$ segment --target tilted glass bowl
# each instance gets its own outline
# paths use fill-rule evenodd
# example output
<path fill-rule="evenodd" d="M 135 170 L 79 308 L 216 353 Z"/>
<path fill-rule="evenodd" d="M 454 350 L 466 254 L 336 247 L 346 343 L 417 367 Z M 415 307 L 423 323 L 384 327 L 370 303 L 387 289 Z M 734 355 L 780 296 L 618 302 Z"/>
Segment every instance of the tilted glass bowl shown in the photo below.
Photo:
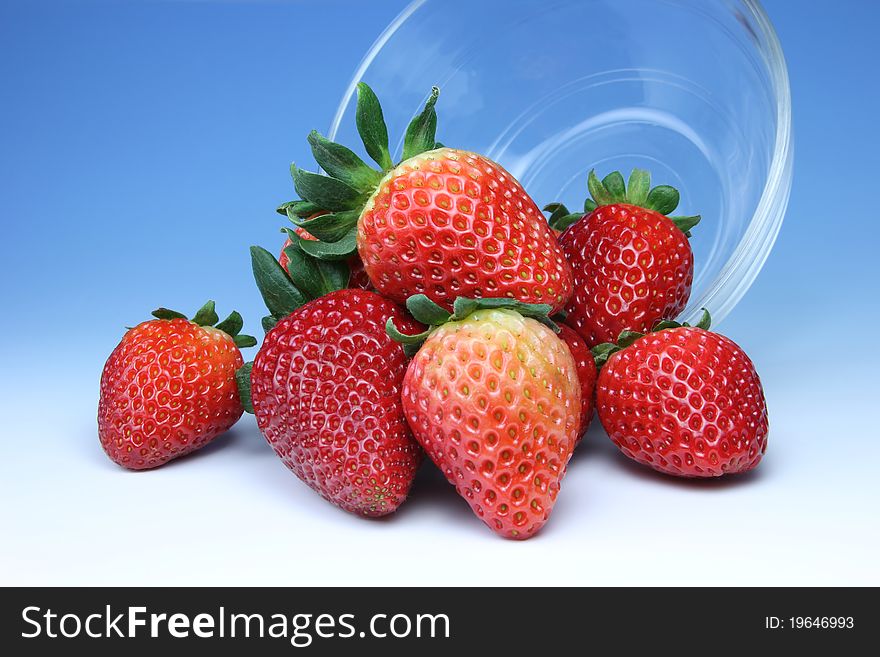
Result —
<path fill-rule="evenodd" d="M 790 89 L 782 51 L 769 19 L 757 1 L 746 0 L 415 0 L 386 28 L 362 60 L 339 106 L 328 136 L 348 145 L 358 144 L 354 118 L 355 83 L 363 80 L 373 87 L 382 102 L 393 149 L 399 157 L 406 124 L 421 108 L 433 84 L 440 87 L 438 139 L 449 146 L 476 151 L 496 160 L 517 177 L 540 206 L 562 200 L 572 209 L 581 208 L 587 194 L 586 175 L 594 167 L 600 178 L 615 169 L 627 176 L 633 166 L 651 170 L 654 184 L 671 184 L 682 193 L 677 214 L 702 214 L 703 220 L 693 231 L 695 275 L 691 299 L 681 319 L 694 322 L 701 307 L 709 308 L 716 323 L 729 313 L 755 279 L 778 234 L 790 193 L 792 164 Z"/>

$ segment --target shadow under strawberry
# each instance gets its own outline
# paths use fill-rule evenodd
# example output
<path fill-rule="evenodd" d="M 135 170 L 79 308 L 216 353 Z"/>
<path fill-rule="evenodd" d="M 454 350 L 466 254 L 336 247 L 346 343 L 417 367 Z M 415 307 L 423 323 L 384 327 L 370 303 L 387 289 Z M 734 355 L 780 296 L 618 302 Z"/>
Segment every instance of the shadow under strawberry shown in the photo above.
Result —
<path fill-rule="evenodd" d="M 720 491 L 754 484 L 766 478 L 768 468 L 767 464 L 732 477 L 688 478 L 676 477 L 645 467 L 629 458 L 615 448 L 609 439 L 589 441 L 596 444 L 588 451 L 590 455 L 574 464 L 576 469 L 583 462 L 603 461 L 603 467 L 612 467 L 634 478 L 664 486 L 682 489 Z M 599 427 L 598 432 L 604 434 L 604 430 Z M 586 438 L 583 443 L 589 443 Z"/>

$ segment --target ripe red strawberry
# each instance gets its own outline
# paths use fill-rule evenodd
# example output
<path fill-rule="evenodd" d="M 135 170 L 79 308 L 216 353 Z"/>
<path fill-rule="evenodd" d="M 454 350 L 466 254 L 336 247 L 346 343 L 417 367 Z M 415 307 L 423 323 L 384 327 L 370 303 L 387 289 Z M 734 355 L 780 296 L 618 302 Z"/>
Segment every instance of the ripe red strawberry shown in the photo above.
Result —
<path fill-rule="evenodd" d="M 505 538 L 525 539 L 534 535 L 549 518 L 576 441 L 580 414 L 580 388 L 571 352 L 552 330 L 533 317 L 545 318 L 550 306 L 527 305 L 500 299 L 456 300 L 452 317 L 421 294 L 406 304 L 415 317 L 434 326 L 419 336 L 403 336 L 389 323 L 389 333 L 411 345 L 426 340 L 408 366 L 402 392 L 403 408 L 415 438 L 475 512 L 493 531 Z"/>
<path fill-rule="evenodd" d="M 699 221 L 699 217 L 668 217 L 678 204 L 679 194 L 673 187 L 659 186 L 649 190 L 650 178 L 647 172 L 635 169 L 625 187 L 621 173 L 614 172 L 601 181 L 591 171 L 588 183 L 593 199 L 585 202 L 586 215 L 568 214 L 564 206 L 553 204 L 545 209 L 553 209 L 554 227 L 570 225 L 560 238 L 559 242 L 574 272 L 574 293 L 566 307 L 567 323 L 581 335 L 590 347 L 616 339 L 621 330 L 648 331 L 660 320 L 673 319 L 683 310 L 689 298 L 693 275 L 693 255 L 687 239 L 690 229 Z"/>
<path fill-rule="evenodd" d="M 578 434 L 578 443 L 587 430 L 593 417 L 594 407 L 595 388 L 597 377 L 597 372 L 593 355 L 581 337 L 572 329 L 565 325 L 559 325 L 558 337 L 564 341 L 569 348 L 574 361 L 581 390 L 581 419 Z"/>
<path fill-rule="evenodd" d="M 250 375 L 250 399 L 259 429 L 282 460 L 297 476 L 327 500 L 352 513 L 368 516 L 381 516 L 395 511 L 407 496 L 422 455 L 407 426 L 401 406 L 400 392 L 407 361 L 403 349 L 384 332 L 390 318 L 412 332 L 421 329 L 397 305 L 373 292 L 349 289 L 336 291 L 309 302 L 280 320 L 268 333 L 254 361 Z"/>
<path fill-rule="evenodd" d="M 290 257 L 287 252 L 288 247 L 290 247 L 294 244 L 291 238 L 287 237 L 283 244 L 278 258 L 279 262 L 284 269 L 289 274 L 289 269 Z M 311 235 L 304 229 L 297 227 L 294 230 L 298 236 L 305 240 L 311 241 L 315 241 L 318 239 Z"/>
<path fill-rule="evenodd" d="M 371 289 L 371 284 L 364 270 L 363 265 L 359 257 L 355 256 L 348 259 L 348 264 L 350 272 L 348 287 L 364 289 Z M 290 274 L 289 267 L 290 259 L 288 248 L 297 248 L 289 235 L 283 244 L 278 260 L 282 267 Z M 294 231 L 301 239 L 309 241 L 315 241 L 318 239 L 311 235 L 304 229 L 295 226 Z"/>
<path fill-rule="evenodd" d="M 135 470 L 152 468 L 200 448 L 234 425 L 243 412 L 235 380 L 235 372 L 243 363 L 239 348 L 257 344 L 253 337 L 238 334 L 242 327 L 242 318 L 236 311 L 220 324 L 210 300 L 190 321 L 182 314 L 165 309 L 154 310 L 155 319 L 141 323 L 127 332 L 106 363 L 101 377 L 98 413 L 98 431 L 101 444 L 108 456 L 119 465 Z"/>
<path fill-rule="evenodd" d="M 292 220 L 322 240 L 316 243 L 302 240 L 299 245 L 306 252 L 324 259 L 346 258 L 357 249 L 371 283 L 382 295 L 401 303 L 413 294 L 424 294 L 447 310 L 458 296 L 510 298 L 525 302 L 550 304 L 554 311 L 561 309 L 572 293 L 572 272 L 539 209 L 518 182 L 499 165 L 478 154 L 443 147 L 435 141 L 437 88 L 433 90 L 423 112 L 410 123 L 403 146 L 403 161 L 395 166 L 390 157 L 387 131 L 376 95 L 363 83 L 358 86 L 357 125 L 367 151 L 382 169 L 372 169 L 348 148 L 328 141 L 314 131 L 309 137 L 315 159 L 328 176 L 311 173 L 292 167 L 295 186 L 303 201 L 287 210 Z M 334 213 L 305 221 L 298 216 L 319 207 Z"/>
<path fill-rule="evenodd" d="M 694 327 L 665 322 L 649 335 L 623 333 L 620 348 L 606 344 L 595 350 L 599 362 L 608 357 L 600 371 L 597 390 L 597 406 L 599 417 L 608 434 L 625 455 L 660 472 L 683 477 L 711 477 L 748 471 L 759 463 L 766 449 L 768 429 L 767 408 L 760 380 L 751 361 L 739 346 L 724 336 L 708 331 L 709 318 L 707 312 L 702 322 Z"/>

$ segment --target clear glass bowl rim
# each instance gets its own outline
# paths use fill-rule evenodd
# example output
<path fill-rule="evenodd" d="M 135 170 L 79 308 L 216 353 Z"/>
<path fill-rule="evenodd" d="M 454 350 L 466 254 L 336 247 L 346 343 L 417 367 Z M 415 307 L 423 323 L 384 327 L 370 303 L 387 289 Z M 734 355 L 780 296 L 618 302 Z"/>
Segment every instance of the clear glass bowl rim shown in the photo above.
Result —
<path fill-rule="evenodd" d="M 725 266 L 696 305 L 691 304 L 681 321 L 696 321 L 701 313 L 700 307 L 710 308 L 716 326 L 731 311 L 752 284 L 769 256 L 782 225 L 791 190 L 793 163 L 791 96 L 788 71 L 781 45 L 771 21 L 759 0 L 737 0 L 737 4 L 756 32 L 756 43 L 776 99 L 776 124 L 775 141 L 766 180 L 760 198 L 747 229 Z M 349 105 L 356 92 L 356 86 L 384 46 L 413 13 L 431 0 L 413 0 L 386 28 L 377 38 L 359 63 L 341 99 L 328 134 L 330 139 L 334 139 Z"/>

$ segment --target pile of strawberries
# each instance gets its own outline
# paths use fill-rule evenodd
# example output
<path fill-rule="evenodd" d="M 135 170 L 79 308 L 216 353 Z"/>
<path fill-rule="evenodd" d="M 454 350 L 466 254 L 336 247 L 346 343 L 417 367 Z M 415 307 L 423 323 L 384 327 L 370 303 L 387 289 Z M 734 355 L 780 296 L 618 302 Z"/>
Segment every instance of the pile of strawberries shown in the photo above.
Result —
<path fill-rule="evenodd" d="M 257 345 L 253 337 L 241 335 L 242 319 L 236 312 L 221 323 L 210 301 L 191 319 L 166 309 L 127 332 L 104 366 L 98 415 L 100 441 L 109 457 L 128 469 L 150 469 L 203 446 L 249 411 L 281 460 L 304 482 L 334 505 L 357 515 L 380 516 L 394 512 L 406 499 L 425 453 L 478 515 L 499 536 L 520 539 L 532 537 L 550 517 L 568 462 L 596 411 L 610 438 L 626 456 L 666 474 L 682 477 L 713 477 L 747 471 L 759 463 L 767 445 L 767 408 L 759 379 L 748 356 L 730 339 L 709 331 L 708 311 L 695 327 L 674 322 L 688 302 L 695 264 L 688 238 L 700 217 L 672 216 L 680 197 L 671 186 L 651 187 L 648 173 L 635 169 L 626 181 L 617 171 L 600 180 L 591 171 L 587 183 L 591 197 L 577 213 L 556 202 L 541 210 L 516 180 L 499 165 L 478 154 L 446 147 L 435 140 L 437 88 L 406 131 L 401 163 L 393 162 L 379 100 L 366 84 L 359 85 L 356 121 L 366 152 L 380 168 L 369 167 L 356 153 L 313 132 L 308 139 L 322 175 L 290 167 L 298 199 L 277 209 L 291 221 L 280 259 L 258 246 L 251 249 L 255 279 L 269 312 L 262 322 L 266 335 L 253 362 L 245 364 L 239 348 Z"/>

